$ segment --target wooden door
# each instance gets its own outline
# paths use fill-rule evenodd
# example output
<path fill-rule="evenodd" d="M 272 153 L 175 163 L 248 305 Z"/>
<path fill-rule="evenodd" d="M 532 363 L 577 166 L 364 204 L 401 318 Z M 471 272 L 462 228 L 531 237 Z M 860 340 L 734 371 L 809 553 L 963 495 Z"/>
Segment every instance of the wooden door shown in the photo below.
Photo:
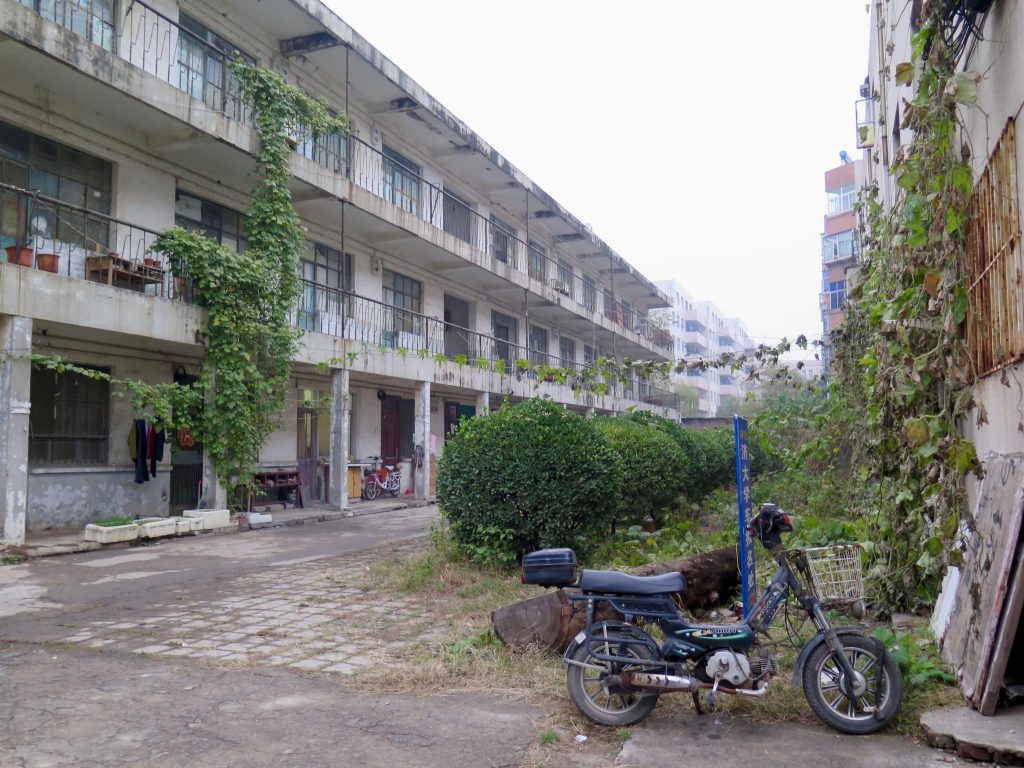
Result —
<path fill-rule="evenodd" d="M 297 407 L 297 463 L 301 481 L 302 498 L 306 500 L 322 500 L 317 490 L 318 454 L 318 428 L 319 414 L 315 408 L 301 406 Z"/>
<path fill-rule="evenodd" d="M 381 401 L 381 460 L 384 465 L 394 465 L 398 463 L 400 450 L 400 416 L 399 408 L 400 398 L 396 396 L 385 396 Z"/>

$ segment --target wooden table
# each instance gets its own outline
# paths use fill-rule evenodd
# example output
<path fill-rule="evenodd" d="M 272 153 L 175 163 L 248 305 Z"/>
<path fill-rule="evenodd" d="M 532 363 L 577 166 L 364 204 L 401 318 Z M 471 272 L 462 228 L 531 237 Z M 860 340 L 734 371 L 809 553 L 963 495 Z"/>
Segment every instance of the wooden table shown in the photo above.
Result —
<path fill-rule="evenodd" d="M 93 280 L 95 275 L 100 276 L 98 282 L 105 282 L 113 287 L 115 278 L 126 280 L 128 284 L 128 289 L 132 289 L 133 282 L 138 282 L 141 286 L 140 291 L 145 292 L 146 285 L 154 285 L 158 287 L 160 297 L 165 295 L 166 271 L 163 267 L 129 261 L 112 253 L 107 255 L 91 256 L 86 257 L 86 267 L 87 279 Z"/>

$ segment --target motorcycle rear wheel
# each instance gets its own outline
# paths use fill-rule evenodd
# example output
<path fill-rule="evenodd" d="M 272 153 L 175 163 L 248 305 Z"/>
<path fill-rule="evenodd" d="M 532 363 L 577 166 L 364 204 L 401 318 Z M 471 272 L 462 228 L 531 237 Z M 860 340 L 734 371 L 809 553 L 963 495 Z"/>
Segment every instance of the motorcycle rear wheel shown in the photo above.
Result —
<path fill-rule="evenodd" d="M 894 719 L 900 708 L 903 696 L 903 680 L 896 661 L 887 653 L 882 663 L 880 681 L 878 677 L 878 649 L 874 640 L 856 635 L 843 635 L 839 638 L 845 655 L 857 674 L 858 688 L 864 692 L 852 703 L 839 688 L 844 675 L 827 644 L 823 643 L 812 652 L 803 670 L 802 685 L 806 699 L 816 716 L 832 728 L 843 733 L 858 735 L 874 733 L 884 728 Z M 880 689 L 878 714 L 874 713 L 876 684 Z"/>
<path fill-rule="evenodd" d="M 570 697 L 578 709 L 590 720 L 601 725 L 623 727 L 632 725 L 646 718 L 655 707 L 660 696 L 655 693 L 645 692 L 611 693 L 602 679 L 601 672 L 570 663 L 567 670 L 567 686 Z M 611 675 L 640 668 L 629 660 L 651 660 L 651 651 L 644 646 L 615 644 L 624 636 L 620 633 L 611 631 L 604 637 L 604 641 L 595 648 L 605 655 L 623 657 L 624 663 L 607 663 L 591 657 L 585 644 L 579 645 L 572 654 L 571 660 L 600 667 Z"/>

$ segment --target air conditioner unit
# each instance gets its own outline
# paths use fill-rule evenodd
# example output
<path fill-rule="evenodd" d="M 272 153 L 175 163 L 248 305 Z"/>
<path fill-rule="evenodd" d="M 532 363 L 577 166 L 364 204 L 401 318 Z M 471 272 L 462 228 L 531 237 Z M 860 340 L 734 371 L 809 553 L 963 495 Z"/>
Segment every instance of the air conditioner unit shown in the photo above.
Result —
<path fill-rule="evenodd" d="M 569 295 L 569 289 L 567 284 L 562 280 L 557 278 L 553 278 L 550 282 L 552 288 L 557 291 L 565 295 Z"/>

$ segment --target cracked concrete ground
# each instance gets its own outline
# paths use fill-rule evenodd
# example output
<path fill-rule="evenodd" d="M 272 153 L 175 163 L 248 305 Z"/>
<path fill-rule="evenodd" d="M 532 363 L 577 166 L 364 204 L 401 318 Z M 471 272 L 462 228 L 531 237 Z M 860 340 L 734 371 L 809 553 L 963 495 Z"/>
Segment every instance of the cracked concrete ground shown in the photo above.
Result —
<path fill-rule="evenodd" d="M 0 569 L 0 768 L 119 766 L 231 768 L 272 766 L 444 766 L 517 766 L 567 768 L 714 763 L 718 766 L 786 766 L 814 762 L 850 766 L 929 766 L 957 760 L 891 736 L 843 737 L 824 728 L 788 724 L 764 725 L 741 720 L 656 711 L 652 720 L 632 729 L 623 751 L 591 742 L 576 747 L 573 732 L 560 734 L 559 747 L 540 747 L 538 736 L 550 726 L 550 702 L 524 703 L 481 694 L 423 691 L 418 695 L 375 695 L 360 691 L 360 673 L 368 665 L 399 664 L 398 658 L 437 646 L 437 628 L 415 602 L 386 595 L 374 585 L 370 567 L 381 554 L 372 548 L 388 541 L 389 550 L 418 547 L 436 518 L 436 508 L 426 507 L 295 528 L 267 529 L 236 536 L 192 538 L 145 547 L 46 558 Z"/>

